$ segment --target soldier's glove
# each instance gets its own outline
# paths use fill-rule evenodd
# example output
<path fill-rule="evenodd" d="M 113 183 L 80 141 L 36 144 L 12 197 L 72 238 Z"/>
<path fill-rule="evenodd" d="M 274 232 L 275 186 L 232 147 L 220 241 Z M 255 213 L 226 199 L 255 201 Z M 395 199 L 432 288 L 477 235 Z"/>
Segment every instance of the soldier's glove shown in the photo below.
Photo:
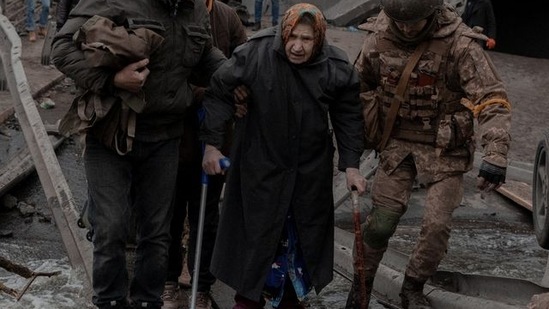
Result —
<path fill-rule="evenodd" d="M 477 185 L 480 190 L 493 189 L 498 187 L 505 182 L 506 168 L 497 166 L 484 161 L 483 161 L 479 169 L 479 175 L 478 173 L 479 180 Z"/>
<path fill-rule="evenodd" d="M 495 39 L 491 38 L 489 38 L 486 42 L 486 47 L 489 49 L 494 49 L 496 45 L 496 43 Z"/>

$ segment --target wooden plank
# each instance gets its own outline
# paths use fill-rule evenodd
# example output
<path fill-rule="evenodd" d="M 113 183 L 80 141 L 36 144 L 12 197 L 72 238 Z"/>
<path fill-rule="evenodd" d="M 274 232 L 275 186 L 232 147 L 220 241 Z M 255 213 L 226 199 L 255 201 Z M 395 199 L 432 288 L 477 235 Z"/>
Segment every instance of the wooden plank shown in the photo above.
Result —
<path fill-rule="evenodd" d="M 533 212 L 532 199 L 532 188 L 529 184 L 522 182 L 510 180 L 507 180 L 506 183 L 496 190 L 498 192 L 517 204 Z"/>
<path fill-rule="evenodd" d="M 21 62 L 21 41 L 14 27 L 5 15 L 0 15 L 0 54 L 9 89 L 13 99 L 13 106 L 16 114 L 45 194 L 56 224 L 59 229 L 70 263 L 75 271 L 83 276 L 87 291 L 91 291 L 92 271 L 92 244 L 86 240 L 85 233 L 77 224 L 79 215 L 71 192 L 60 166 L 37 108 L 32 96 L 27 78 Z"/>
<path fill-rule="evenodd" d="M 30 152 L 28 148 L 24 148 L 17 153 L 7 164 L 0 167 L 0 197 L 1 197 L 11 190 L 14 186 L 20 182 L 33 172 L 35 171 L 35 169 Z M 54 149 L 63 143 L 64 138 L 49 135 Z"/>

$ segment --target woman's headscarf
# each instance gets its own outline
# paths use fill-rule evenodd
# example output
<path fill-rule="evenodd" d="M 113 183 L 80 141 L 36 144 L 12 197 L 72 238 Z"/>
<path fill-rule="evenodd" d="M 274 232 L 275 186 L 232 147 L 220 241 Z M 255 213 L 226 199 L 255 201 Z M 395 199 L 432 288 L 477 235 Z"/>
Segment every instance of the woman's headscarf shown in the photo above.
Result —
<path fill-rule="evenodd" d="M 322 46 L 325 38 L 326 26 L 326 22 L 323 13 L 314 5 L 307 3 L 298 3 L 289 8 L 284 14 L 281 25 L 282 39 L 285 46 L 288 41 L 291 33 L 296 26 L 302 19 L 304 15 L 309 15 L 312 17 L 313 21 L 312 27 L 314 32 L 314 40 L 313 57 L 318 53 Z"/>

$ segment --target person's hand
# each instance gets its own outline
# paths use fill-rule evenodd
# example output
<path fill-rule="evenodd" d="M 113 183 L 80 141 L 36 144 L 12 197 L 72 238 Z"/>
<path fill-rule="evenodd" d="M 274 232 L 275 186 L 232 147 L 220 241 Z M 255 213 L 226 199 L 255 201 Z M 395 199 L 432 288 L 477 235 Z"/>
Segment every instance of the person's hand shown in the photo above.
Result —
<path fill-rule="evenodd" d="M 496 45 L 496 43 L 495 39 L 491 38 L 489 38 L 486 42 L 486 47 L 489 49 L 494 49 Z"/>
<path fill-rule="evenodd" d="M 346 175 L 347 187 L 350 192 L 355 187 L 359 195 L 361 195 L 366 191 L 367 187 L 367 183 L 366 179 L 362 176 L 357 168 L 347 168 L 346 171 Z"/>
<path fill-rule="evenodd" d="M 193 86 L 191 87 L 193 92 L 194 102 L 198 102 L 199 103 L 203 102 L 206 88 L 205 87 Z"/>
<path fill-rule="evenodd" d="M 218 149 L 213 146 L 206 144 L 205 146 L 203 158 L 202 163 L 203 170 L 209 175 L 224 174 L 224 169 L 220 165 L 220 160 L 225 157 Z"/>
<path fill-rule="evenodd" d="M 233 91 L 233 96 L 235 103 L 236 110 L 235 112 L 235 116 L 240 118 L 244 117 L 247 113 L 247 104 L 250 92 L 248 88 L 244 85 L 238 85 Z"/>
<path fill-rule="evenodd" d="M 138 93 L 142 88 L 150 72 L 148 68 L 146 67 L 149 63 L 149 59 L 143 59 L 139 61 L 132 63 L 128 65 L 116 73 L 114 79 L 114 83 L 115 87 L 123 89 L 133 93 Z"/>
<path fill-rule="evenodd" d="M 247 104 L 236 104 L 235 107 L 236 107 L 235 116 L 239 118 L 243 118 L 247 113 Z"/>
<path fill-rule="evenodd" d="M 485 161 L 483 161 L 479 169 L 479 172 L 477 180 L 477 188 L 482 191 L 487 193 L 493 190 L 498 188 L 505 182 L 506 168 L 497 166 L 489 163 Z"/>
<path fill-rule="evenodd" d="M 249 89 L 244 85 L 238 85 L 233 91 L 233 97 L 236 104 L 247 104 L 250 93 Z"/>

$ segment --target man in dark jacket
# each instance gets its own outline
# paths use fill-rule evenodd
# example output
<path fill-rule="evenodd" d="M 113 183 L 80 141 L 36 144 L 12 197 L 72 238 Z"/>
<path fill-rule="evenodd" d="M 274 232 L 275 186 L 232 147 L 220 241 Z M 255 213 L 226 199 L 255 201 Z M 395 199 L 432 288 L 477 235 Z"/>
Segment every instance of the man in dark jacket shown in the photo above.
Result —
<path fill-rule="evenodd" d="M 187 214 L 190 232 L 186 266 L 189 266 L 189 273 L 196 277 L 194 270 L 196 243 L 199 219 L 202 166 L 202 148 L 198 138 L 199 123 L 198 112 L 201 106 L 205 87 L 194 86 L 195 101 L 186 114 L 184 122 L 185 126 L 180 148 L 180 157 L 174 213 L 171 225 L 171 233 L 172 239 L 169 254 L 168 275 L 164 292 L 162 296 L 164 303 L 163 309 L 178 309 L 182 305 L 178 285 L 178 278 L 182 271 L 182 261 L 184 254 L 181 244 L 184 227 L 184 220 Z M 204 218 L 203 237 L 200 259 L 200 268 L 198 272 L 198 280 L 196 300 L 196 309 L 211 309 L 210 289 L 215 282 L 215 277 L 210 273 L 209 268 L 217 231 L 219 216 L 219 201 L 225 179 L 223 175 L 209 176 Z M 245 29 L 235 11 L 227 5 L 215 0 L 205 0 L 210 16 L 213 44 L 225 54 L 226 58 L 230 56 L 235 47 L 243 43 L 247 40 Z M 228 156 L 228 146 L 224 146 L 224 153 Z"/>
<path fill-rule="evenodd" d="M 183 133 L 183 116 L 193 100 L 193 93 L 190 86 L 191 76 L 196 78 L 193 83 L 206 85 L 211 75 L 226 58 L 212 44 L 208 12 L 203 1 L 193 0 L 123 1 L 81 0 L 71 12 L 68 20 L 55 37 L 53 45 L 53 61 L 57 68 L 74 80 L 77 85 L 105 99 L 121 100 L 120 94 L 128 92 L 136 94 L 147 104 L 135 117 L 132 148 L 127 154 L 121 155 L 112 149 L 112 145 L 101 142 L 109 131 L 101 131 L 98 123 L 89 129 L 85 137 L 84 160 L 90 200 L 90 222 L 94 231 L 93 244 L 93 303 L 100 308 L 127 308 L 127 298 L 133 308 L 161 308 L 163 303 L 161 298 L 167 273 L 168 248 L 170 243 L 169 231 L 176 180 L 180 139 Z M 163 42 L 149 58 L 126 64 L 118 69 L 101 66 L 92 66 L 81 48 L 73 42 L 73 36 L 87 20 L 96 15 L 110 19 L 118 25 L 151 29 L 164 37 Z M 125 253 L 130 213 L 134 213 L 137 219 L 137 243 L 134 275 L 129 285 Z M 102 122 L 124 123 L 124 119 L 112 115 Z"/>
<path fill-rule="evenodd" d="M 485 44 L 485 48 L 490 49 L 494 49 L 496 45 L 496 21 L 495 16 L 492 5 L 490 0 L 468 0 L 464 11 L 462 15 L 463 22 L 467 25 L 472 28 L 476 26 L 480 27 L 483 29 L 482 33 L 486 35 L 488 39 Z M 484 41 L 477 41 L 481 43 L 484 43 Z"/>
<path fill-rule="evenodd" d="M 334 145 L 329 126 L 331 120 L 337 142 L 339 154 L 339 170 L 346 171 L 347 187 L 356 187 L 359 192 L 365 192 L 366 180 L 358 173 L 359 160 L 363 150 L 361 107 L 358 96 L 359 86 L 357 76 L 344 51 L 325 43 L 326 23 L 320 10 L 311 4 L 296 4 L 286 12 L 280 27 L 263 30 L 236 49 L 231 58 L 214 74 L 203 104 L 206 112 L 201 138 L 206 143 L 203 165 L 204 170 L 211 175 L 222 173 L 219 163 L 226 130 L 226 123 L 232 119 L 235 109 L 231 93 L 236 86 L 244 85 L 251 90 L 246 116 L 237 120 L 231 151 L 231 161 L 214 253 L 210 269 L 215 276 L 236 291 L 234 309 L 263 308 L 263 296 L 269 297 L 276 308 L 302 308 L 300 302 L 313 287 L 319 292 L 333 279 L 333 229 L 334 211 L 332 186 Z"/>
<path fill-rule="evenodd" d="M 77 5 L 78 1 L 79 0 L 60 0 L 57 5 L 56 12 L 56 30 L 59 31 L 64 24 L 68 18 L 70 11 Z"/>

